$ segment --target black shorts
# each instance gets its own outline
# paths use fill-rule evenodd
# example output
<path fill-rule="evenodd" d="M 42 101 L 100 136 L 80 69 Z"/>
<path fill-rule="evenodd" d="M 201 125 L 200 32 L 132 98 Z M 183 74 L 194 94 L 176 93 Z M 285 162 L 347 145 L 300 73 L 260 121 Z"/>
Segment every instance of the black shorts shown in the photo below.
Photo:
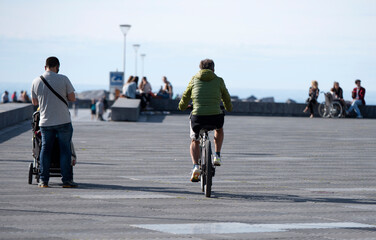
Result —
<path fill-rule="evenodd" d="M 195 115 L 191 115 L 190 120 L 190 135 L 191 139 L 198 140 L 199 138 L 199 134 L 200 130 L 204 128 L 208 130 L 220 129 L 223 128 L 224 122 L 224 114 L 219 114 L 217 115 L 199 116 Z"/>

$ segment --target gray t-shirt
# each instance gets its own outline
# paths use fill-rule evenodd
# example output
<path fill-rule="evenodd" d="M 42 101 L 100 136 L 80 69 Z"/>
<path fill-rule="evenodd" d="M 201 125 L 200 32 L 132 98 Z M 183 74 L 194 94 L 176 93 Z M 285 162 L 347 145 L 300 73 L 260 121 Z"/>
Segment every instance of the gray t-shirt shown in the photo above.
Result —
<path fill-rule="evenodd" d="M 45 127 L 48 126 L 54 126 L 64 124 L 71 122 L 70 113 L 68 108 L 44 83 L 39 77 L 33 80 L 31 91 L 32 98 L 37 98 L 39 103 L 40 111 L 40 119 L 39 126 Z M 54 72 L 50 71 L 46 71 L 43 75 L 46 80 L 57 93 L 61 96 L 68 102 L 67 95 L 75 91 L 69 79 L 64 75 L 58 74 Z"/>

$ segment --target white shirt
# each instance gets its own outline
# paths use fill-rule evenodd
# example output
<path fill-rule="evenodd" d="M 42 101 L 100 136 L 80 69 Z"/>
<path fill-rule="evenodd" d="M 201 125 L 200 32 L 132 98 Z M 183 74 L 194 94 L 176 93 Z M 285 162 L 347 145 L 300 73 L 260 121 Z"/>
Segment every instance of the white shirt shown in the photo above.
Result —
<path fill-rule="evenodd" d="M 70 113 L 68 108 L 43 82 L 40 77 L 33 79 L 31 91 L 32 98 L 37 98 L 39 103 L 40 111 L 40 119 L 39 126 L 43 127 L 50 126 L 54 126 L 64 124 L 71 122 Z M 52 71 L 48 71 L 43 74 L 43 76 L 46 80 L 57 93 L 68 103 L 67 95 L 75 91 L 69 79 L 64 75 L 58 74 Z"/>
<path fill-rule="evenodd" d="M 360 88 L 357 88 L 356 95 L 356 99 L 359 99 L 359 94 Z"/>

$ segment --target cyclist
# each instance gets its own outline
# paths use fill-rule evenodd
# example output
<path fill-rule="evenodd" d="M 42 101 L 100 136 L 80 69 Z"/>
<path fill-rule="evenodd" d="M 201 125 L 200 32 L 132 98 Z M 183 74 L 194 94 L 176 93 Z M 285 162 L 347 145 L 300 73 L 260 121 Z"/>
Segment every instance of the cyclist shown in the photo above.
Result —
<path fill-rule="evenodd" d="M 214 62 L 210 59 L 206 59 L 201 61 L 199 66 L 201 70 L 191 79 L 179 103 L 179 110 L 186 110 L 192 98 L 193 109 L 190 118 L 190 138 L 191 136 L 190 152 L 193 164 L 193 168 L 191 177 L 191 181 L 195 182 L 199 181 L 200 173 L 198 162 L 200 153 L 199 146 L 199 132 L 202 126 L 215 126 L 214 141 L 215 147 L 214 166 L 220 166 L 221 164 L 220 153 L 224 136 L 223 129 L 224 119 L 224 115 L 220 107 L 221 100 L 227 111 L 232 111 L 232 105 L 230 96 L 223 79 L 217 76 L 214 72 Z"/>

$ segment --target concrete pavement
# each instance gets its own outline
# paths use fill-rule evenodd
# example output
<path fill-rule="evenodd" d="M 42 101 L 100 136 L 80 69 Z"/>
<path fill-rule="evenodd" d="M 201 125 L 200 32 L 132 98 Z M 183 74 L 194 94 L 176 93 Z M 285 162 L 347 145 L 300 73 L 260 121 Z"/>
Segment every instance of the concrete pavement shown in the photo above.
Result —
<path fill-rule="evenodd" d="M 63 189 L 58 178 L 50 179 L 50 188 L 42 189 L 27 184 L 28 164 L 32 159 L 30 122 L 24 122 L 13 127 L 0 130 L 0 178 L 2 185 L 0 192 L 0 239 L 359 239 L 376 239 L 376 175 L 375 120 L 260 117 L 226 116 L 224 146 L 222 152 L 224 165 L 218 168 L 213 184 L 213 198 L 205 198 L 198 184 L 189 182 L 190 171 L 188 115 L 140 115 L 140 122 L 108 122 L 90 121 L 89 109 L 83 109 L 73 118 L 74 140 L 79 161 L 75 169 L 75 179 L 81 186 L 76 189 Z"/>

